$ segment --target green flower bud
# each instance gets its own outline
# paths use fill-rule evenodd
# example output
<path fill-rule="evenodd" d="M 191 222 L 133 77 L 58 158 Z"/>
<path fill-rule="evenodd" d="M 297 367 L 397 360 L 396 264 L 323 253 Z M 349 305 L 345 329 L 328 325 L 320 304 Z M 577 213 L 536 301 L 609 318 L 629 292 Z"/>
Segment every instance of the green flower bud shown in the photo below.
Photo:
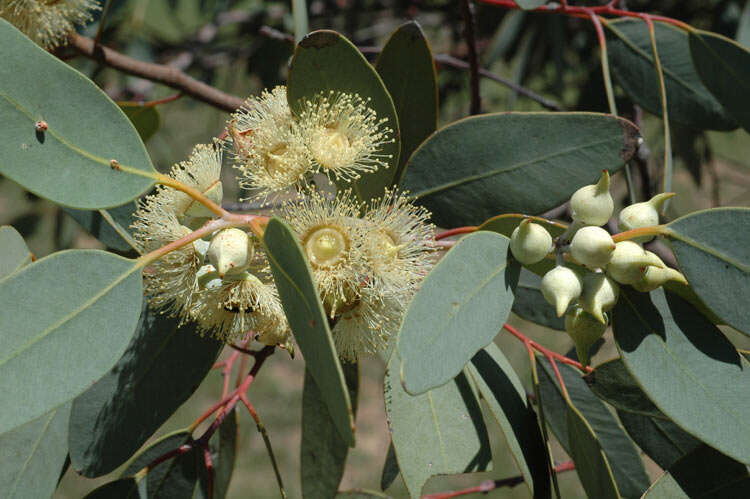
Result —
<path fill-rule="evenodd" d="M 576 272 L 567 267 L 557 266 L 546 273 L 541 282 L 541 291 L 546 301 L 555 307 L 557 316 L 560 317 L 564 314 L 569 305 L 581 295 L 582 289 L 581 279 Z"/>
<path fill-rule="evenodd" d="M 583 279 L 583 291 L 579 299 L 579 303 L 582 308 L 603 324 L 606 324 L 606 319 L 604 313 L 612 309 L 616 303 L 619 296 L 619 287 L 616 282 L 608 278 L 604 273 L 587 273 Z"/>
<path fill-rule="evenodd" d="M 184 215 L 192 217 L 212 217 L 216 215 L 199 201 L 193 200 L 184 213 Z M 203 194 L 207 196 L 212 201 L 220 206 L 223 198 L 223 186 L 221 181 L 218 180 L 206 190 Z"/>
<path fill-rule="evenodd" d="M 633 204 L 623 209 L 620 213 L 618 219 L 618 230 L 625 231 L 639 228 L 655 226 L 659 224 L 659 211 L 664 203 L 669 199 L 675 195 L 675 193 L 662 193 L 655 196 L 648 201 L 640 203 Z M 633 241 L 639 243 L 644 243 L 654 239 L 653 235 L 635 237 Z"/>
<path fill-rule="evenodd" d="M 577 190 L 571 197 L 570 202 L 572 218 L 577 221 L 587 225 L 600 226 L 605 224 L 612 215 L 614 208 L 614 203 L 611 195 L 609 191 L 610 181 L 608 170 L 604 170 L 598 184 L 588 185 Z"/>
<path fill-rule="evenodd" d="M 574 236 L 571 242 L 570 251 L 574 259 L 578 262 L 592 269 L 601 268 L 608 264 L 616 247 L 616 246 L 609 233 L 602 228 L 589 226 L 579 229 Z"/>
<path fill-rule="evenodd" d="M 685 285 L 689 284 L 683 274 L 676 270 L 668 267 L 661 268 L 653 266 L 648 266 L 641 279 L 632 286 L 637 290 L 643 292 L 649 292 L 661 286 L 670 280 L 680 282 Z"/>
<path fill-rule="evenodd" d="M 533 264 L 542 260 L 552 250 L 553 246 L 552 238 L 548 231 L 540 225 L 535 223 L 531 223 L 531 219 L 526 218 L 520 224 L 513 232 L 511 236 L 510 248 L 513 255 L 521 264 Z"/>
<path fill-rule="evenodd" d="M 575 307 L 565 316 L 565 329 L 574 342 L 579 360 L 584 366 L 588 365 L 590 360 L 589 355 L 589 351 L 591 347 L 598 339 L 602 337 L 606 329 L 606 320 L 604 324 L 579 307 Z"/>
<path fill-rule="evenodd" d="M 641 280 L 646 269 L 649 266 L 664 267 L 663 262 L 655 254 L 645 250 L 637 243 L 630 241 L 623 241 L 618 243 L 606 268 L 607 273 L 618 282 L 622 284 L 633 284 Z"/>
<path fill-rule="evenodd" d="M 250 236 L 242 230 L 234 228 L 230 228 L 221 231 L 213 237 L 206 254 L 211 264 L 215 267 L 222 278 L 228 273 L 238 273 L 248 268 L 254 256 L 254 248 Z"/>

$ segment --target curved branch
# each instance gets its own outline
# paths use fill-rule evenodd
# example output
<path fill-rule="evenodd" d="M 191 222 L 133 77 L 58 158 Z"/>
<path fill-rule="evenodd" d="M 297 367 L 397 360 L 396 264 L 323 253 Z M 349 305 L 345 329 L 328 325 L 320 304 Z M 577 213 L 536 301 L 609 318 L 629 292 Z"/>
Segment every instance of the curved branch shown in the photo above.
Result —
<path fill-rule="evenodd" d="M 128 74 L 144 78 L 170 87 L 179 90 L 184 94 L 228 112 L 233 112 L 244 103 L 242 98 L 223 92 L 207 84 L 193 78 L 178 69 L 168 66 L 140 61 L 118 52 L 110 48 L 95 44 L 95 40 L 73 33 L 69 37 L 69 45 L 80 54 Z"/>

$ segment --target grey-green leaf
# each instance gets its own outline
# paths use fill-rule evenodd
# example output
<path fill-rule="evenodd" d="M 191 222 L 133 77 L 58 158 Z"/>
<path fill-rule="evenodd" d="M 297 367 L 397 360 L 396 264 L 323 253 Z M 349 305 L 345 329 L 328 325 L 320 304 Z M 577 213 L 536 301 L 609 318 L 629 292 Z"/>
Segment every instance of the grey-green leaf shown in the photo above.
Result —
<path fill-rule="evenodd" d="M 667 469 L 683 456 L 698 447 L 702 443 L 681 429 L 671 421 L 667 419 L 652 417 L 636 413 L 618 410 L 617 414 L 621 422 L 630 436 L 641 449 L 663 469 Z"/>
<path fill-rule="evenodd" d="M 149 497 L 146 490 L 146 479 L 139 482 L 134 477 L 126 477 L 105 484 L 95 489 L 85 496 L 85 499 L 146 499 Z"/>
<path fill-rule="evenodd" d="M 746 131 L 750 131 L 750 105 L 746 97 L 750 91 L 750 52 L 746 48 L 734 41 L 718 34 L 694 29 L 689 36 L 690 49 L 694 65 L 704 84 L 724 107 L 727 112 L 735 118 Z"/>
<path fill-rule="evenodd" d="M 145 106 L 129 103 L 120 103 L 119 106 L 130 120 L 133 124 L 142 140 L 146 142 L 157 132 L 161 125 L 161 116 L 156 106 Z"/>
<path fill-rule="evenodd" d="M 89 210 L 81 210 L 70 208 L 63 209 L 69 215 L 93 236 L 110 248 L 118 251 L 125 252 L 136 250 L 137 246 L 131 232 L 130 226 L 133 221 L 132 216 L 137 208 L 137 204 L 134 200 L 121 206 L 109 209 Z"/>
<path fill-rule="evenodd" d="M 287 87 L 287 95 L 292 112 L 298 112 L 305 99 L 310 99 L 319 93 L 333 91 L 357 94 L 364 99 L 371 99 L 368 104 L 376 112 L 379 119 L 387 118 L 385 125 L 393 130 L 394 142 L 383 145 L 378 153 L 388 158 L 388 168 L 379 168 L 377 172 L 364 175 L 357 181 L 353 183 L 354 190 L 361 199 L 366 201 L 383 195 L 383 190 L 393 183 L 399 162 L 400 141 L 399 122 L 393 102 L 380 76 L 353 44 L 338 32 L 327 30 L 318 30 L 309 34 L 302 39 L 297 46 L 290 66 Z"/>
<path fill-rule="evenodd" d="M 669 119 L 686 126 L 698 129 L 730 130 L 737 127 L 737 123 L 724 109 L 703 84 L 691 59 L 690 45 L 686 31 L 664 23 L 655 22 L 654 26 L 656 41 L 666 87 Z M 617 81 L 635 102 L 654 114 L 661 116 L 661 98 L 659 81 L 655 66 L 648 26 L 642 19 L 623 19 L 607 23 L 609 58 L 613 73 Z"/>
<path fill-rule="evenodd" d="M 398 371 L 391 365 L 386 376 L 385 397 L 388 420 L 399 467 L 410 497 L 415 498 L 419 496 L 426 481 L 432 476 L 440 474 L 463 473 L 485 470 L 491 459 L 488 437 L 478 401 L 467 377 L 462 373 L 451 382 L 421 395 L 413 396 L 404 391 L 399 379 Z"/>
<path fill-rule="evenodd" d="M 350 446 L 354 446 L 354 423 L 352 407 L 341 366 L 334 345 L 326 315 L 319 297 L 317 288 L 312 276 L 309 264 L 295 235 L 286 223 L 274 217 L 268 224 L 265 230 L 263 241 L 276 285 L 293 334 L 305 359 L 307 368 L 315 380 L 322 393 L 331 417 L 344 440 Z"/>
<path fill-rule="evenodd" d="M 95 477 L 111 472 L 134 454 L 146 441 L 193 393 L 211 368 L 223 346 L 222 342 L 198 335 L 193 323 L 178 328 L 179 320 L 150 310 L 145 300 L 139 324 L 127 350 L 112 369 L 89 389 L 74 400 L 71 416 L 70 431 L 70 453 L 74 468 L 84 476 Z"/>
<path fill-rule="evenodd" d="M 593 430 L 575 406 L 567 405 L 567 431 L 569 436 L 570 448 L 569 452 L 575 463 L 577 472 L 588 497 L 599 499 L 617 499 L 621 497 L 618 491 L 609 462 L 601 447 Z"/>
<path fill-rule="evenodd" d="M 559 364 L 559 368 L 569 394 L 570 402 L 594 433 L 598 445 L 604 453 L 620 494 L 626 498 L 638 498 L 647 488 L 650 482 L 642 461 L 636 448 L 610 411 L 591 391 L 579 373 L 569 365 Z M 546 359 L 539 359 L 539 374 L 543 392 L 542 399 L 546 414 L 552 416 L 565 414 L 567 421 L 555 421 L 550 417 L 550 425 L 565 449 L 576 459 L 573 454 L 576 443 L 572 440 L 576 437 L 570 434 L 570 411 L 563 408 L 567 405 L 563 397 L 551 367 Z M 549 406 L 558 406 L 553 410 L 548 410 Z M 583 430 L 577 424 L 579 432 Z"/>
<path fill-rule="evenodd" d="M 675 463 L 652 485 L 644 496 L 645 499 L 681 499 L 686 498 L 719 499 L 747 497 L 750 486 L 750 475 L 746 466 L 726 456 L 706 445 L 702 445 Z"/>
<path fill-rule="evenodd" d="M 620 410 L 656 417 L 664 419 L 665 417 L 649 399 L 627 370 L 622 360 L 618 358 L 603 363 L 596 366 L 595 370 L 584 377 L 591 391 L 601 399 Z"/>
<path fill-rule="evenodd" d="M 32 255 L 27 246 L 22 236 L 11 226 L 0 226 L 0 254 L 2 254 L 2 258 L 0 258 L 0 279 L 4 278 L 32 261 Z"/>
<path fill-rule="evenodd" d="M 705 304 L 727 323 L 745 334 L 750 335 L 750 307 L 746 307 L 750 294 L 750 208 L 728 207 L 698 211 L 684 216 L 668 224 L 665 233 L 690 286 Z"/>
<path fill-rule="evenodd" d="M 0 281 L 0 302 L 7 313 L 0 314 L 0 335 L 3 339 L 3 350 L 0 356 L 0 391 L 3 395 L 3 402 L 0 406 L 0 433 L 34 419 L 74 398 L 107 372 L 124 352 L 137 325 L 142 299 L 141 269 L 135 261 L 97 250 L 68 250 L 51 255 L 23 268 Z"/>
<path fill-rule="evenodd" d="M 526 393 L 521 381 L 500 349 L 492 342 L 473 357 L 467 368 L 489 408 L 499 425 L 512 455 L 533 497 L 544 498 L 551 496 L 549 468 L 549 455 L 538 424 L 536 414 L 526 398 Z"/>
<path fill-rule="evenodd" d="M 391 442 L 388 449 L 385 462 L 382 470 L 380 488 L 384 491 L 390 487 L 400 472 L 396 458 L 393 442 Z"/>
<path fill-rule="evenodd" d="M 335 497 L 343 474 L 349 447 L 337 430 L 330 416 L 323 396 L 310 373 L 306 369 L 303 392 L 301 461 L 302 497 L 313 499 L 331 497 Z M 359 371 L 358 364 L 344 363 L 343 367 L 355 415 L 359 384 Z"/>
<path fill-rule="evenodd" d="M 150 469 L 145 479 L 149 499 L 178 499 L 192 497 L 198 478 L 199 460 L 203 460 L 203 452 L 198 449 L 191 450 L 161 463 Z M 164 436 L 136 455 L 126 468 L 122 475 L 135 474 L 159 457 L 192 441 L 191 434 L 185 430 L 180 430 Z"/>
<path fill-rule="evenodd" d="M 0 172 L 35 193 L 62 205 L 86 209 L 118 206 L 142 194 L 154 183 L 152 178 L 111 169 L 110 162 L 113 158 L 125 168 L 132 168 L 147 175 L 156 174 L 141 140 L 132 124 L 115 103 L 83 75 L 41 48 L 4 20 L 0 18 L 0 53 L 3 63 L 0 67 L 0 110 L 5 126 L 0 139 Z M 47 123 L 47 131 L 37 131 L 35 125 L 40 119 Z"/>
<path fill-rule="evenodd" d="M 397 352 L 401 359 L 401 378 L 408 393 L 420 394 L 452 380 L 476 353 L 491 342 L 509 316 L 521 267 L 509 257 L 509 239 L 496 233 L 481 231 L 465 237 L 438 263 L 428 275 L 410 304 L 404 317 L 398 339 Z"/>
<path fill-rule="evenodd" d="M 613 314 L 613 326 L 616 343 L 626 368 L 647 395 L 664 414 L 686 431 L 720 451 L 742 462 L 750 462 L 750 423 L 746 416 L 750 411 L 750 366 L 717 328 L 688 303 L 677 296 L 659 289 L 647 295 L 623 288 Z"/>
<path fill-rule="evenodd" d="M 57 486 L 57 478 L 67 454 L 67 440 L 70 405 L 66 404 L 22 426 L 0 436 L 0 473 L 0 496 L 9 499 L 36 497 L 50 497 Z"/>
<path fill-rule="evenodd" d="M 415 149 L 437 128 L 438 112 L 438 95 L 437 76 L 431 48 L 419 24 L 415 21 L 410 21 L 397 28 L 383 47 L 375 66 L 393 100 L 399 121 L 401 137 L 400 159 L 394 177 L 394 183 L 398 185 L 403 175 L 405 164 Z"/>
<path fill-rule="evenodd" d="M 530 10 L 535 9 L 545 4 L 548 0 L 516 0 L 516 4 L 524 10 Z"/>
<path fill-rule="evenodd" d="M 434 223 L 446 227 L 476 225 L 499 213 L 519 213 L 538 214 L 562 204 L 582 185 L 593 183 L 605 168 L 612 173 L 619 170 L 636 150 L 638 130 L 630 121 L 608 115 L 589 113 L 503 113 L 475 116 L 452 123 L 436 132 L 417 149 L 408 162 L 402 185 L 423 205 L 432 211 Z"/>

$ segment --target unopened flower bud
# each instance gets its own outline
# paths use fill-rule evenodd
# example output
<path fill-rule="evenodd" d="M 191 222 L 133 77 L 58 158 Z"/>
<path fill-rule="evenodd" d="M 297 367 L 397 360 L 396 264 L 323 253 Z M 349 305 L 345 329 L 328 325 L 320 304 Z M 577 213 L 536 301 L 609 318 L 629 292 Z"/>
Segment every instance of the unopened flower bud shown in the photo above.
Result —
<path fill-rule="evenodd" d="M 541 261 L 552 250 L 553 246 L 552 238 L 548 231 L 538 224 L 532 223 L 530 219 L 524 219 L 511 235 L 510 248 L 513 255 L 521 264 L 533 264 Z"/>
<path fill-rule="evenodd" d="M 250 236 L 242 230 L 234 228 L 230 228 L 221 231 L 213 237 L 210 244 L 206 255 L 211 263 L 217 270 L 222 278 L 229 272 L 240 272 L 248 268 L 254 256 L 254 248 Z"/>
<path fill-rule="evenodd" d="M 193 200 L 193 201 L 186 210 L 184 214 L 193 217 L 213 217 L 215 214 L 199 201 Z M 209 199 L 220 206 L 223 198 L 223 186 L 221 181 L 218 180 L 206 190 L 203 194 Z"/>
<path fill-rule="evenodd" d="M 676 270 L 668 267 L 661 268 L 653 266 L 648 266 L 641 279 L 632 286 L 637 290 L 643 292 L 649 292 L 663 285 L 668 281 L 676 281 L 686 285 L 689 284 L 683 274 Z"/>
<path fill-rule="evenodd" d="M 586 367 L 589 363 L 589 350 L 598 339 L 602 337 L 606 329 L 606 320 L 604 324 L 579 307 L 575 307 L 565 316 L 565 327 L 566 331 L 574 342 L 579 361 Z"/>
<path fill-rule="evenodd" d="M 610 179 L 608 171 L 604 170 L 602 175 L 597 184 L 589 185 L 583 187 L 577 190 L 572 196 L 570 200 L 571 214 L 574 220 L 587 225 L 600 226 L 605 224 L 612 215 L 614 208 L 614 204 L 613 199 L 609 191 Z"/>
<path fill-rule="evenodd" d="M 557 316 L 560 317 L 564 314 L 571 302 L 575 300 L 581 295 L 582 289 L 582 285 L 581 280 L 576 272 L 567 267 L 558 266 L 546 273 L 541 282 L 541 291 L 546 301 L 555 307 Z"/>
<path fill-rule="evenodd" d="M 587 273 L 583 279 L 583 291 L 579 299 L 579 303 L 584 310 L 603 324 L 607 323 L 604 313 L 612 309 L 616 303 L 619 296 L 619 287 L 616 282 L 608 278 L 604 273 Z"/>
<path fill-rule="evenodd" d="M 622 284 L 633 284 L 641 280 L 646 269 L 649 266 L 663 267 L 664 265 L 660 258 L 653 253 L 645 250 L 637 243 L 630 241 L 623 241 L 618 243 L 606 268 L 607 273 L 618 282 Z"/>
<path fill-rule="evenodd" d="M 222 286 L 223 282 L 221 278 L 213 265 L 208 264 L 203 266 L 196 272 L 196 277 L 199 289 L 216 289 Z"/>
<path fill-rule="evenodd" d="M 578 262 L 592 269 L 601 268 L 608 264 L 616 247 L 616 246 L 609 233 L 603 229 L 598 227 L 583 227 L 576 232 L 571 242 L 570 251 L 573 257 Z"/>
<path fill-rule="evenodd" d="M 620 213 L 618 219 L 618 230 L 625 231 L 639 228 L 655 226 L 659 224 L 659 211 L 664 203 L 676 194 L 675 193 L 659 193 L 648 201 L 633 204 L 623 209 Z M 640 243 L 644 243 L 654 239 L 653 235 L 635 237 L 633 241 Z"/>

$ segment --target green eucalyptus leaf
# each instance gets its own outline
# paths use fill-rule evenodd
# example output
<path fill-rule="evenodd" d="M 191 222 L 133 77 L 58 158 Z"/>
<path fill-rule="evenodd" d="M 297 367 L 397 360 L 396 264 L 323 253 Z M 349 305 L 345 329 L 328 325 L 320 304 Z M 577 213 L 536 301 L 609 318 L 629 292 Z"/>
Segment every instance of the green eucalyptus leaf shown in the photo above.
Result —
<path fill-rule="evenodd" d="M 32 262 L 33 257 L 26 244 L 22 236 L 12 226 L 0 226 L 0 253 L 2 256 L 0 259 L 0 279 L 4 278 L 27 264 Z"/>
<path fill-rule="evenodd" d="M 213 470 L 213 496 L 208 493 L 208 474 L 205 466 L 199 466 L 199 482 L 192 499 L 199 499 L 212 497 L 216 499 L 225 499 L 235 466 L 238 442 L 238 428 L 239 420 L 236 407 L 224 419 L 216 432 L 209 441 L 209 448 L 212 460 Z"/>
<path fill-rule="evenodd" d="M 743 462 L 750 462 L 750 421 L 745 417 L 750 411 L 750 366 L 717 328 L 688 303 L 677 296 L 659 289 L 648 294 L 638 293 L 628 288 L 621 288 L 620 298 L 613 312 L 614 337 L 624 365 L 646 394 L 665 415 L 686 431 L 720 451 Z"/>
<path fill-rule="evenodd" d="M 666 88 L 669 120 L 696 129 L 730 130 L 737 127 L 737 123 L 704 85 L 699 76 L 700 68 L 693 65 L 687 31 L 664 23 L 654 22 L 655 36 Z M 606 23 L 609 35 L 607 44 L 612 71 L 617 81 L 634 101 L 657 116 L 662 116 L 661 95 L 658 75 L 655 67 L 649 30 L 646 22 L 640 19 L 622 19 Z"/>
<path fill-rule="evenodd" d="M 571 405 L 567 405 L 567 432 L 569 436 L 570 448 L 569 452 L 575 463 L 577 472 L 588 497 L 600 499 L 618 499 L 622 497 L 619 492 L 613 475 L 613 471 L 607 458 L 594 431 L 578 409 Z"/>
<path fill-rule="evenodd" d="M 642 414 L 618 410 L 617 412 L 619 419 L 630 436 L 641 449 L 663 469 L 667 469 L 683 456 L 701 445 L 700 441 L 696 439 L 681 429 L 671 421 L 666 419 L 648 416 Z"/>
<path fill-rule="evenodd" d="M 97 250 L 68 250 L 45 257 L 0 281 L 0 302 L 8 313 L 0 314 L 0 335 L 3 339 L 3 350 L 0 356 L 0 391 L 3 395 L 3 402 L 0 406 L 0 433 L 34 419 L 74 398 L 107 372 L 124 352 L 136 328 L 141 307 L 142 295 L 141 269 L 135 261 Z"/>
<path fill-rule="evenodd" d="M 85 496 L 85 499 L 145 499 L 149 498 L 146 491 L 146 480 L 137 481 L 134 477 L 127 477 L 106 483 L 95 489 Z"/>
<path fill-rule="evenodd" d="M 144 299 L 140 322 L 128 348 L 113 368 L 90 388 L 74 400 L 70 425 L 70 452 L 73 467 L 84 476 L 95 477 L 111 472 L 130 458 L 163 423 L 192 395 L 211 368 L 224 344 L 214 339 L 200 336 L 196 331 L 194 322 L 179 328 L 179 320 L 151 310 Z"/>
<path fill-rule="evenodd" d="M 69 215 L 88 232 L 111 249 L 123 252 L 137 250 L 137 246 L 132 234 L 130 226 L 133 221 L 133 214 L 137 209 L 137 204 L 134 200 L 121 206 L 108 209 L 90 210 L 81 210 L 70 208 L 62 208 Z"/>
<path fill-rule="evenodd" d="M 310 99 L 322 92 L 336 91 L 359 95 L 362 99 L 370 99 L 369 106 L 375 110 L 379 119 L 387 118 L 385 125 L 393 130 L 394 142 L 382 146 L 378 154 L 390 157 L 387 168 L 379 168 L 377 172 L 364 175 L 357 181 L 353 183 L 354 192 L 364 201 L 383 196 L 383 189 L 393 184 L 399 162 L 400 141 L 399 122 L 393 102 L 380 76 L 353 44 L 338 32 L 327 30 L 318 30 L 307 35 L 298 43 L 290 66 L 287 87 L 287 94 L 290 106 L 293 112 L 297 113 L 305 99 Z M 342 183 L 345 187 L 350 184 Z"/>
<path fill-rule="evenodd" d="M 277 218 L 272 218 L 266 227 L 263 242 L 276 285 L 293 334 L 306 361 L 306 366 L 323 395 L 329 413 L 344 441 L 350 446 L 354 446 L 354 422 L 352 406 L 342 369 L 335 348 L 326 316 L 308 262 L 296 237 L 287 224 Z"/>
<path fill-rule="evenodd" d="M 673 464 L 649 489 L 643 497 L 647 499 L 660 499 L 664 498 L 675 499 L 689 498 L 718 499 L 746 497 L 750 487 L 750 475 L 746 466 L 726 456 L 706 445 L 701 445 Z"/>
<path fill-rule="evenodd" d="M 659 410 L 648 398 L 641 388 L 629 373 L 621 359 L 617 358 L 598 365 L 595 370 L 584 377 L 591 391 L 598 397 L 619 410 L 665 419 L 664 415 Z"/>
<path fill-rule="evenodd" d="M 524 10 L 532 10 L 537 8 L 547 3 L 547 0 L 515 0 L 515 3 Z"/>
<path fill-rule="evenodd" d="M 146 142 L 157 132 L 161 125 L 161 116 L 156 106 L 146 106 L 130 103 L 119 103 L 118 105 L 133 124 L 142 140 Z"/>
<path fill-rule="evenodd" d="M 392 364 L 388 370 L 384 387 L 389 426 L 399 468 L 411 498 L 419 497 L 424 484 L 432 476 L 440 474 L 465 473 L 486 470 L 491 460 L 488 436 L 477 397 L 467 377 L 462 372 L 451 382 L 418 396 L 410 396 L 401 385 L 397 369 Z"/>
<path fill-rule="evenodd" d="M 192 497 L 198 479 L 199 471 L 203 458 L 203 450 L 194 448 L 186 452 L 159 464 L 149 470 L 145 480 L 149 499 L 175 499 Z M 192 441 L 191 432 L 184 430 L 179 430 L 164 436 L 137 454 L 128 464 L 122 475 L 132 475 L 144 468 L 157 458 Z"/>
<path fill-rule="evenodd" d="M 156 174 L 136 129 L 113 101 L 83 75 L 38 46 L 5 20 L 0 19 L 0 42 L 3 63 L 0 67 L 0 114 L 5 124 L 4 132 L 0 137 L 0 172 L 32 192 L 62 205 L 86 209 L 118 206 L 142 194 L 153 185 L 153 179 L 146 176 Z M 137 175 L 115 170 L 109 164 L 113 158 L 125 169 L 132 169 L 144 175 Z M 37 132 L 35 125 L 41 119 L 49 126 L 45 132 Z"/>
<path fill-rule="evenodd" d="M 70 404 L 65 404 L 22 426 L 0 436 L 0 473 L 0 496 L 7 499 L 35 497 L 50 497 L 56 488 L 60 469 L 67 456 L 67 446 L 68 422 L 70 411 Z"/>
<path fill-rule="evenodd" d="M 545 359 L 539 359 L 539 374 L 545 413 L 558 419 L 549 418 L 550 426 L 565 450 L 576 460 L 574 435 L 570 433 L 570 409 L 564 409 L 566 405 L 572 406 L 593 432 L 598 445 L 603 452 L 613 476 L 619 492 L 624 498 L 639 498 L 649 485 L 650 481 L 637 450 L 608 408 L 593 394 L 577 370 L 570 366 L 562 364 L 558 365 L 570 398 L 569 404 L 566 403 L 549 362 Z M 578 432 L 584 431 L 578 422 L 576 426 Z M 590 497 L 600 497 L 590 493 Z M 590 489 L 585 485 L 586 491 Z"/>
<path fill-rule="evenodd" d="M 551 496 L 549 468 L 549 455 L 538 424 L 536 414 L 527 400 L 523 384 L 502 352 L 495 344 L 491 343 L 473 357 L 467 367 L 482 396 L 499 425 L 515 462 L 521 473 L 532 497 L 544 498 Z"/>
<path fill-rule="evenodd" d="M 402 185 L 423 205 L 433 212 L 433 222 L 444 227 L 476 225 L 497 214 L 505 212 L 538 214 L 565 203 L 580 186 L 596 182 L 603 169 L 616 172 L 632 157 L 637 145 L 638 129 L 627 120 L 597 113 L 517 113 L 513 112 L 474 116 L 457 121 L 437 131 L 417 149 L 409 160 Z"/>
<path fill-rule="evenodd" d="M 431 134 L 437 129 L 438 111 L 438 95 L 437 76 L 431 48 L 419 24 L 415 21 L 410 21 L 397 28 L 383 47 L 375 66 L 393 100 L 399 121 L 401 137 L 400 159 L 394 177 L 394 183 L 398 185 L 403 175 L 405 165 L 414 150 Z"/>
<path fill-rule="evenodd" d="M 492 341 L 509 316 L 521 267 L 509 258 L 509 238 L 490 232 L 478 232 L 461 239 L 427 276 L 407 309 L 398 338 L 397 352 L 401 359 L 401 378 L 408 393 L 419 394 L 439 386 L 453 379 L 476 353 Z"/>
<path fill-rule="evenodd" d="M 385 462 L 382 471 L 380 487 L 384 491 L 390 487 L 400 472 L 397 461 L 393 442 L 391 442 L 388 449 Z"/>
<path fill-rule="evenodd" d="M 689 36 L 689 44 L 694 66 L 704 84 L 724 107 L 727 112 L 736 119 L 746 131 L 750 131 L 750 105 L 746 97 L 750 91 L 750 51 L 736 42 L 719 34 L 700 30 L 692 30 Z"/>
<path fill-rule="evenodd" d="M 301 462 L 302 494 L 305 498 L 319 498 L 335 496 L 342 478 L 349 447 L 342 438 L 329 414 L 324 397 L 310 373 L 306 369 L 303 392 Z M 359 385 L 359 364 L 345 363 L 342 365 L 355 415 Z"/>
<path fill-rule="evenodd" d="M 702 301 L 727 323 L 745 334 L 750 335 L 750 307 L 746 307 L 750 292 L 750 208 L 728 207 L 698 211 L 684 216 L 668 224 L 663 234 L 667 236 L 671 247 L 691 287 Z"/>

